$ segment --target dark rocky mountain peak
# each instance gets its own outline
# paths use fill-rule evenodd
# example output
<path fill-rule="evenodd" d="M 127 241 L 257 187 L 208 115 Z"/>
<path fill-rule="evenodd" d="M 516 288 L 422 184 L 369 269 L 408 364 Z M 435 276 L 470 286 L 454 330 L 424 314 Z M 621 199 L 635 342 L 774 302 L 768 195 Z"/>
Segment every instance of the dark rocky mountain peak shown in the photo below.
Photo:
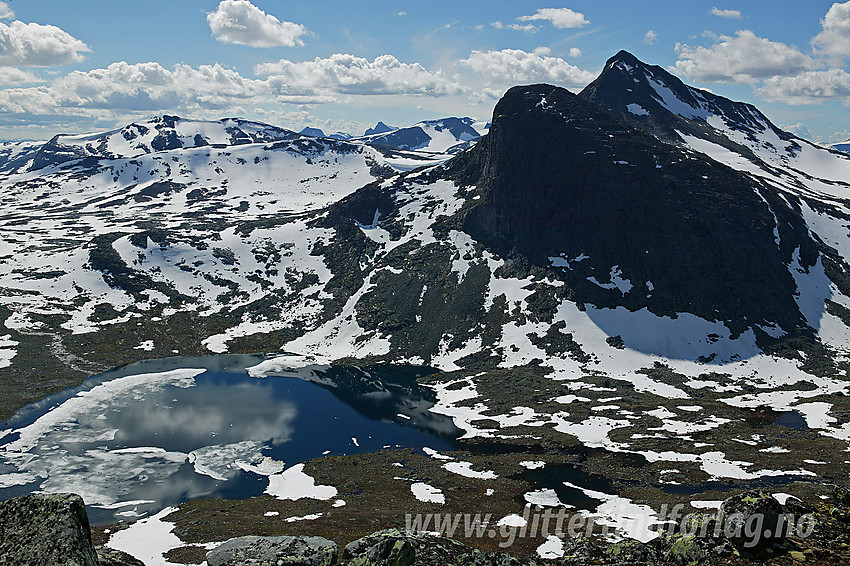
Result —
<path fill-rule="evenodd" d="M 602 73 L 579 94 L 581 98 L 599 105 L 628 122 L 632 126 L 646 131 L 665 141 L 682 142 L 682 134 L 702 138 L 748 156 L 755 158 L 750 144 L 763 144 L 765 132 L 776 146 L 776 138 L 786 143 L 775 149 L 787 152 L 799 149 L 795 136 L 778 128 L 753 105 L 734 101 L 707 91 L 688 86 L 675 76 L 658 66 L 645 64 L 629 52 L 621 51 L 607 61 Z"/>
<path fill-rule="evenodd" d="M 674 316 L 685 311 L 709 320 L 723 320 L 736 333 L 757 325 L 776 323 L 787 330 L 806 326 L 794 297 L 796 286 L 788 267 L 798 249 L 803 267 L 815 264 L 817 252 L 797 211 L 766 185 L 697 153 L 662 141 L 635 128 L 602 107 L 553 85 L 533 85 L 511 88 L 495 107 L 491 131 L 475 147 L 457 157 L 448 167 L 448 175 L 465 185 L 476 185 L 479 196 L 462 213 L 464 230 L 503 256 L 516 256 L 537 264 L 559 267 L 577 302 L 636 310 L 646 308 L 658 315 Z M 623 68 L 596 81 L 598 87 L 633 73 L 645 85 L 660 71 L 636 66 L 636 60 L 622 53 L 605 68 Z"/>

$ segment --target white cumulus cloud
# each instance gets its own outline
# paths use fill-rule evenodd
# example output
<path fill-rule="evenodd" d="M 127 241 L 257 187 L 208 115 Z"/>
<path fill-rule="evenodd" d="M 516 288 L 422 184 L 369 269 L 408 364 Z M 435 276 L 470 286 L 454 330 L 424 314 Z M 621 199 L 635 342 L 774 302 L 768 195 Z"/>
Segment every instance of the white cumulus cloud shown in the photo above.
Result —
<path fill-rule="evenodd" d="M 297 92 L 310 93 L 332 93 L 366 95 L 406 94 L 440 96 L 460 91 L 460 87 L 448 80 L 441 71 L 432 72 L 418 63 L 403 63 L 391 55 L 381 55 L 371 61 L 349 54 L 335 54 L 327 58 L 317 58 L 311 61 L 295 62 L 283 59 L 277 62 L 257 65 L 255 72 L 259 75 L 268 76 L 273 87 L 285 93 Z"/>
<path fill-rule="evenodd" d="M 721 9 L 714 7 L 710 13 L 716 16 L 727 19 L 741 19 L 741 13 L 739 10 L 727 9 Z"/>
<path fill-rule="evenodd" d="M 769 101 L 778 101 L 796 105 L 817 103 L 831 99 L 843 100 L 846 104 L 850 104 L 850 74 L 839 67 L 825 70 L 807 71 L 794 76 L 782 77 L 774 77 L 767 79 L 757 91 L 760 97 Z"/>
<path fill-rule="evenodd" d="M 648 30 L 645 35 L 644 38 L 644 42 L 648 44 L 653 44 L 656 42 L 657 38 L 657 33 L 653 30 Z"/>
<path fill-rule="evenodd" d="M 518 21 L 535 21 L 544 20 L 548 21 L 555 27 L 560 29 L 575 28 L 581 27 L 590 23 L 587 19 L 584 14 L 572 10 L 568 8 L 542 8 L 537 10 L 535 14 L 518 17 Z"/>
<path fill-rule="evenodd" d="M 9 87 L 0 89 L 0 124 L 70 124 L 75 122 L 108 121 L 121 122 L 164 112 L 188 116 L 216 116 L 271 112 L 277 117 L 282 104 L 320 104 L 354 100 L 355 95 L 365 100 L 372 95 L 409 95 L 436 98 L 453 94 L 464 95 L 470 91 L 444 75 L 442 71 L 430 71 L 418 63 L 403 63 L 388 54 L 371 61 L 346 54 L 338 54 L 328 58 L 297 63 L 285 60 L 258 66 L 259 77 L 243 77 L 238 71 L 218 64 L 194 66 L 179 64 L 169 68 L 155 62 L 133 63 L 118 61 L 104 68 L 71 72 L 40 86 L 20 86 L 39 81 L 37 77 L 15 68 L 0 68 L 0 84 Z"/>
<path fill-rule="evenodd" d="M 154 62 L 131 64 L 121 61 L 104 68 L 84 72 L 76 71 L 56 79 L 49 86 L 0 90 L 0 112 L 18 115 L 46 115 L 85 116 L 92 110 L 102 110 L 104 115 L 135 113 L 152 113 L 162 111 L 184 111 L 192 109 L 211 109 L 229 107 L 239 102 L 249 101 L 269 92 L 267 85 L 259 81 L 242 78 L 236 71 L 218 65 L 203 65 L 196 68 L 181 64 L 169 70 Z"/>
<path fill-rule="evenodd" d="M 690 79 L 711 82 L 742 83 L 753 83 L 760 79 L 777 76 L 791 76 L 814 68 L 815 64 L 813 59 L 792 46 L 759 37 L 749 30 L 740 30 L 733 36 L 719 36 L 714 44 L 709 47 L 693 47 L 680 43 L 675 47 L 679 57 L 671 70 Z"/>
<path fill-rule="evenodd" d="M 806 139 L 811 139 L 812 137 L 811 133 L 807 126 L 799 122 L 794 124 L 781 124 L 780 128 L 785 131 L 788 131 L 799 137 Z"/>
<path fill-rule="evenodd" d="M 238 44 L 261 48 L 284 46 L 292 47 L 305 45 L 301 38 L 309 32 L 304 25 L 286 21 L 282 22 L 272 15 L 266 13 L 254 5 L 248 0 L 222 0 L 216 10 L 207 14 L 207 20 L 214 37 L 221 42 Z"/>
<path fill-rule="evenodd" d="M 811 44 L 815 55 L 820 56 L 817 60 L 819 66 L 784 76 L 777 76 L 766 79 L 756 93 L 767 101 L 778 101 L 793 105 L 804 104 L 818 104 L 828 100 L 842 100 L 845 104 L 850 105 L 850 75 L 841 65 L 842 61 L 850 55 L 850 2 L 833 3 L 821 21 L 822 30 L 812 39 Z"/>
<path fill-rule="evenodd" d="M 0 2 L 0 19 L 10 19 L 14 18 L 14 11 L 10 8 L 6 2 Z"/>
<path fill-rule="evenodd" d="M 17 86 L 42 82 L 40 78 L 28 71 L 14 67 L 0 67 L 0 86 L 6 87 L 13 86 Z"/>
<path fill-rule="evenodd" d="M 510 85 L 532 82 L 544 82 L 571 87 L 584 86 L 594 78 L 594 74 L 571 64 L 562 58 L 527 52 L 517 49 L 505 49 L 489 51 L 472 51 L 469 57 L 458 62 L 459 67 L 499 82 Z"/>
<path fill-rule="evenodd" d="M 842 58 L 850 56 L 850 2 L 835 3 L 831 6 L 826 15 L 821 21 L 823 30 L 813 38 L 812 44 L 816 51 L 828 55 Z"/>
<path fill-rule="evenodd" d="M 47 67 L 82 61 L 84 58 L 83 53 L 91 51 L 89 47 L 83 42 L 75 38 L 58 27 L 18 21 L 13 21 L 8 24 L 0 22 L 0 66 Z"/>

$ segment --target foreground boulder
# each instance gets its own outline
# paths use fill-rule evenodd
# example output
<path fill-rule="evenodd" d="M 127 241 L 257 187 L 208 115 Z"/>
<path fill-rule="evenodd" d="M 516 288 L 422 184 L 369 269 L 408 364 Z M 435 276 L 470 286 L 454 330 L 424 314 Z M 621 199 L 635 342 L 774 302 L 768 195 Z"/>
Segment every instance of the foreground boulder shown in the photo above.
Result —
<path fill-rule="evenodd" d="M 96 547 L 96 551 L 99 562 L 99 566 L 146 566 L 143 562 L 122 551 L 109 548 L 104 546 Z"/>
<path fill-rule="evenodd" d="M 348 544 L 343 551 L 341 560 L 349 566 L 443 566 L 447 565 L 466 566 L 534 566 L 536 562 L 517 559 L 506 554 L 486 552 L 468 547 L 461 543 L 448 538 L 422 533 L 410 533 L 395 529 L 390 529 L 377 532 Z"/>
<path fill-rule="evenodd" d="M 98 558 L 92 543 L 90 528 L 83 500 L 80 496 L 72 494 L 43 495 L 37 494 L 0 502 L 0 565 L 67 566 L 99 566 Z"/>
<path fill-rule="evenodd" d="M 270 537 L 246 536 L 231 539 L 206 554 L 208 566 L 276 566 L 283 564 L 290 566 L 334 566 L 337 558 L 337 544 L 323 537 L 298 537 L 288 536 Z"/>
<path fill-rule="evenodd" d="M 761 491 L 749 491 L 730 497 L 722 502 L 717 518 L 723 528 L 723 534 L 737 546 L 741 546 L 748 549 L 755 548 L 762 548 L 781 538 L 785 538 L 783 530 L 782 519 L 785 511 L 782 505 L 769 493 Z"/>

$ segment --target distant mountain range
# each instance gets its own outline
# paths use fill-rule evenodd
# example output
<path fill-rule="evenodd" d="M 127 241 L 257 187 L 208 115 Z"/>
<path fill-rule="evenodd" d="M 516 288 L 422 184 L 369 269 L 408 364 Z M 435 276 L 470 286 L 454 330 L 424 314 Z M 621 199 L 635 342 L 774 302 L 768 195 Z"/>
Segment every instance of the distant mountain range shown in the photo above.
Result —
<path fill-rule="evenodd" d="M 391 127 L 379 121 L 375 127 L 367 129 L 363 136 L 352 136 L 338 132 L 327 136 L 320 129 L 307 127 L 299 133 L 306 136 L 323 137 L 361 142 L 371 145 L 407 151 L 421 151 L 431 153 L 455 154 L 469 148 L 489 130 L 489 122 L 477 122 L 470 118 L 453 118 L 425 121 L 406 127 Z"/>
<path fill-rule="evenodd" d="M 381 122 L 374 128 L 367 130 L 366 135 L 355 139 L 369 144 L 387 146 L 404 150 L 416 150 L 437 153 L 444 153 L 455 154 L 469 147 L 488 131 L 489 127 L 488 123 L 476 122 L 470 118 L 446 118 L 439 120 L 423 121 L 412 126 L 401 128 L 389 128 Z"/>
<path fill-rule="evenodd" d="M 830 146 L 832 149 L 846 153 L 850 153 L 850 140 L 839 143 L 831 144 Z"/>

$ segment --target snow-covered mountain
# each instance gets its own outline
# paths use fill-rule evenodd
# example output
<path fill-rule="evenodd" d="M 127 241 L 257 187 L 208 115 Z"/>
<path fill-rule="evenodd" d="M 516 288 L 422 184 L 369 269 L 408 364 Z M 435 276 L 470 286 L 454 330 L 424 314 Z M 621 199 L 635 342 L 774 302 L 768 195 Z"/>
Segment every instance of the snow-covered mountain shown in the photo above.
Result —
<path fill-rule="evenodd" d="M 141 123 L 134 123 L 118 130 L 80 135 L 57 135 L 39 149 L 32 161 L 31 168 L 39 169 L 45 166 L 87 157 L 104 158 L 130 158 L 164 151 L 207 147 L 220 148 L 249 144 L 266 143 L 298 139 L 299 135 L 291 131 L 261 123 L 229 118 L 213 122 L 207 121 L 185 120 L 175 116 L 163 115 Z"/>
<path fill-rule="evenodd" d="M 363 136 L 353 136 L 338 132 L 327 136 L 321 129 L 306 127 L 298 134 L 313 137 L 323 137 L 372 145 L 384 150 L 399 150 L 403 152 L 417 151 L 432 154 L 445 154 L 454 155 L 474 145 L 489 130 L 489 122 L 477 122 L 470 118 L 459 118 L 451 117 L 438 120 L 423 121 L 407 127 L 393 127 L 379 121 L 374 127 L 367 129 Z"/>
<path fill-rule="evenodd" d="M 45 142 L 31 142 L 4 142 L 0 143 L 0 172 L 3 172 L 16 170 L 26 164 L 30 163 L 35 154 L 44 146 Z"/>
<path fill-rule="evenodd" d="M 350 140 L 355 136 L 341 132 L 335 132 L 330 134 L 326 134 L 320 129 L 307 126 L 298 133 L 301 135 L 313 137 L 334 139 L 342 141 L 346 141 Z"/>
<path fill-rule="evenodd" d="M 846 153 L 850 153 L 850 140 L 846 140 L 848 141 L 832 144 L 829 147 L 834 150 Z"/>
<path fill-rule="evenodd" d="M 285 350 L 325 360 L 348 358 L 426 364 L 447 372 L 432 378 L 439 413 L 451 416 L 467 438 L 512 435 L 561 446 L 570 443 L 640 456 L 642 474 L 686 474 L 691 484 L 718 478 L 745 480 L 766 476 L 829 477 L 845 465 L 840 461 L 810 464 L 847 449 L 850 438 L 850 207 L 850 159 L 779 130 L 757 109 L 685 85 L 668 73 L 620 52 L 580 97 L 552 85 L 515 86 L 498 103 L 487 135 L 446 162 L 400 146 L 443 153 L 486 132 L 468 119 L 447 119 L 342 142 L 234 120 L 197 124 L 166 117 L 106 134 L 56 137 L 41 148 L 12 144 L 1 149 L 8 165 L 0 177 L 0 308 L 7 334 L 0 336 L 0 369 L 7 409 L 109 365 L 155 355 Z M 804 417 L 810 430 L 783 435 L 772 417 L 791 410 Z M 402 158 L 427 167 L 399 171 Z"/>
<path fill-rule="evenodd" d="M 488 129 L 488 123 L 476 122 L 470 118 L 457 118 L 451 117 L 438 120 L 424 121 L 408 127 L 398 128 L 392 128 L 380 122 L 375 128 L 368 129 L 366 135 L 355 139 L 369 144 L 387 146 L 403 150 L 416 150 L 434 153 L 444 153 L 455 154 L 469 147 L 482 136 L 486 134 Z"/>
<path fill-rule="evenodd" d="M 733 101 L 706 91 L 688 86 L 662 68 L 644 64 L 627 52 L 620 52 L 609 60 L 600 76 L 580 93 L 581 98 L 598 104 L 636 128 L 646 131 L 665 141 L 686 144 L 690 147 L 736 169 L 745 171 L 767 182 L 779 185 L 794 184 L 796 176 L 802 176 L 823 192 L 842 197 L 847 184 L 850 161 L 806 140 L 781 130 L 752 105 Z"/>

